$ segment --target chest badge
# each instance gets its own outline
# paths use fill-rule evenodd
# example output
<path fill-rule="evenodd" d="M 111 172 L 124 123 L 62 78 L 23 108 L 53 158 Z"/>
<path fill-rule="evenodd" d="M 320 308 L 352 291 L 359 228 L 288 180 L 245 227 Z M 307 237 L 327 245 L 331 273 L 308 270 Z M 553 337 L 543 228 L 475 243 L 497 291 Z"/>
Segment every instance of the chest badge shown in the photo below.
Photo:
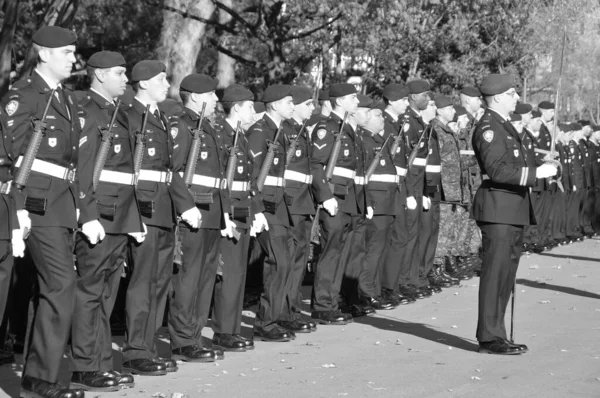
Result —
<path fill-rule="evenodd" d="M 201 158 L 202 160 L 206 160 L 207 158 L 208 152 L 204 151 L 202 151 L 201 154 Z"/>
<path fill-rule="evenodd" d="M 172 129 L 171 127 L 171 135 L 173 139 L 177 139 L 176 138 L 178 134 L 178 129 L 177 127 L 173 127 Z"/>
<path fill-rule="evenodd" d="M 114 146 L 114 153 L 116 154 L 120 153 L 121 149 L 121 144 L 117 144 L 115 145 Z"/>
<path fill-rule="evenodd" d="M 299 148 L 295 153 L 296 157 L 300 157 L 302 152 L 301 151 Z"/>
<path fill-rule="evenodd" d="M 514 155 L 515 157 L 519 157 L 519 152 L 516 148 L 514 151 Z"/>
<path fill-rule="evenodd" d="M 148 154 L 151 158 L 152 157 L 155 155 L 155 148 L 148 148 Z"/>
<path fill-rule="evenodd" d="M 243 166 L 238 166 L 237 169 L 238 174 L 242 174 L 244 169 Z"/>
<path fill-rule="evenodd" d="M 383 166 L 385 166 L 386 162 L 385 159 L 381 159 L 380 161 L 380 165 Z"/>
<path fill-rule="evenodd" d="M 348 157 L 349 155 L 349 151 L 350 150 L 346 149 L 344 151 L 344 156 Z"/>
<path fill-rule="evenodd" d="M 277 165 L 279 162 L 279 158 L 275 158 L 273 162 L 274 165 Z"/>
<path fill-rule="evenodd" d="M 19 105 L 18 101 L 14 100 L 12 100 L 6 105 L 5 110 L 8 115 L 8 116 L 12 116 L 17 110 Z"/>
<path fill-rule="evenodd" d="M 56 147 L 57 143 L 57 138 L 53 138 L 55 137 L 51 138 L 48 138 L 48 145 L 53 148 Z"/>
<path fill-rule="evenodd" d="M 326 134 L 326 130 L 324 129 L 319 129 L 317 132 L 317 134 L 318 138 L 322 140 L 324 137 L 325 139 Z"/>
<path fill-rule="evenodd" d="M 488 130 L 484 132 L 483 135 L 484 140 L 489 143 L 493 140 L 494 134 L 495 133 L 491 130 Z"/>
<path fill-rule="evenodd" d="M 85 118 L 81 117 L 79 117 L 79 121 L 80 123 L 81 129 L 83 129 L 85 125 Z"/>

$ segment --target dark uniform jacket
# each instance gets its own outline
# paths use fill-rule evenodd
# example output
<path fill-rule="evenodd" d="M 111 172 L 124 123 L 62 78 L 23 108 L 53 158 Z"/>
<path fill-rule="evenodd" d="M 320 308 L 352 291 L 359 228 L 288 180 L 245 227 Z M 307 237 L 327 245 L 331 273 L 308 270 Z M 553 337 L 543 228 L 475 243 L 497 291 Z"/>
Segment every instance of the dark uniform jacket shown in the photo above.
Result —
<path fill-rule="evenodd" d="M 593 167 L 591 154 L 589 148 L 589 143 L 586 139 L 582 139 L 578 142 L 578 146 L 581 153 L 583 162 L 584 168 L 585 188 L 592 188 L 594 180 L 593 179 Z"/>
<path fill-rule="evenodd" d="M 226 157 L 224 143 L 220 136 L 220 131 L 215 131 L 208 120 L 204 119 L 200 136 L 200 146 L 196 167 L 193 172 L 195 181 L 193 181 L 190 190 L 193 194 L 194 201 L 202 216 L 201 229 L 221 229 L 225 228 L 224 213 L 230 213 L 229 191 L 226 186 L 225 169 L 226 165 L 225 161 Z M 174 139 L 173 162 L 173 171 L 183 176 L 186 169 L 188 158 L 193 140 L 192 130 L 197 127 L 200 116 L 192 110 L 186 107 L 178 117 L 171 118 L 171 133 Z"/>
<path fill-rule="evenodd" d="M 566 147 L 560 142 L 556 142 L 556 148 L 559 154 L 559 160 L 562 166 L 561 181 L 566 192 L 571 191 L 571 180 L 570 176 L 571 170 L 571 161 L 569 155 L 569 150 L 568 146 Z"/>
<path fill-rule="evenodd" d="M 535 152 L 535 149 L 539 148 L 538 141 L 528 129 L 524 128 L 522 138 L 522 144 L 527 152 L 527 157 L 534 157 L 536 166 L 541 166 L 544 162 L 543 163 L 544 154 Z M 536 182 L 532 189 L 533 192 L 540 192 L 544 191 L 546 179 L 536 179 Z"/>
<path fill-rule="evenodd" d="M 385 120 L 383 138 L 386 139 L 391 134 L 389 149 L 393 147 L 393 142 L 400 133 L 400 144 L 396 150 L 396 152 L 393 156 L 393 161 L 396 171 L 400 178 L 400 183 L 398 186 L 398 192 L 396 196 L 396 210 L 400 206 L 406 206 L 406 197 L 415 196 L 414 192 L 412 192 L 412 187 L 407 186 L 407 156 L 408 158 L 406 143 L 406 131 L 411 127 L 403 122 L 408 119 L 400 117 L 396 120 L 387 112 L 383 112 L 384 122 Z"/>
<path fill-rule="evenodd" d="M 77 117 L 77 101 L 72 91 L 64 87 L 52 98 L 46 120 L 47 127 L 36 158 L 64 169 L 63 178 L 48 175 L 41 172 L 32 171 L 23 192 L 14 189 L 10 192 L 15 198 L 18 208 L 29 208 L 32 226 L 57 226 L 77 229 L 76 210 L 79 192 L 78 177 L 74 171 L 78 163 L 78 148 L 81 130 Z M 35 71 L 29 78 L 15 83 L 3 99 L 2 104 L 7 114 L 8 135 L 13 139 L 12 149 L 15 169 L 20 157 L 24 155 L 33 131 L 32 119 L 41 119 L 50 96 L 51 90 L 46 81 Z M 45 201 L 45 211 L 35 211 L 24 204 L 26 199 L 39 198 L 38 203 Z M 43 210 L 43 205 L 35 207 Z M 46 165 L 45 170 L 51 170 Z M 13 169 L 13 175 L 17 175 Z"/>
<path fill-rule="evenodd" d="M 143 231 L 133 180 L 133 156 L 135 144 L 135 140 L 129 129 L 129 123 L 125 112 L 120 106 L 115 122 L 111 131 L 114 135 L 97 189 L 93 189 L 93 177 L 97 154 L 102 144 L 100 127 L 107 129 L 115 110 L 115 105 L 91 89 L 80 102 L 78 115 L 82 130 L 79 148 L 79 152 L 80 214 L 79 224 L 83 224 L 93 220 L 99 220 L 107 233 L 114 234 L 136 232 Z M 129 175 L 129 180 L 125 179 Z"/>
<path fill-rule="evenodd" d="M 381 153 L 380 158 L 372 175 L 367 182 L 367 205 L 373 207 L 374 211 L 374 215 L 395 215 L 396 196 L 400 194 L 398 187 L 401 177 L 397 175 L 395 166 L 388 148 L 391 146 L 392 138 L 387 142 L 386 147 L 382 149 L 385 140 L 381 135 L 373 133 L 365 129 L 359 128 L 359 133 L 362 137 L 365 159 L 366 170 L 368 170 L 377 153 Z"/>
<path fill-rule="evenodd" d="M 290 198 L 286 198 L 283 185 L 283 181 L 285 166 L 285 152 L 287 147 L 283 132 L 279 135 L 275 152 L 275 156 L 271 165 L 266 182 L 261 194 L 265 211 L 265 215 L 269 224 L 290 226 L 290 216 L 288 203 L 291 203 Z M 247 134 L 252 166 L 252 178 L 253 184 L 256 184 L 259 176 L 261 167 L 268 151 L 268 142 L 274 140 L 278 129 L 271 117 L 266 114 L 259 120 L 250 127 Z"/>
<path fill-rule="evenodd" d="M 10 184 L 10 188 L 5 188 L 0 194 L 0 240 L 9 240 L 12 236 L 12 230 L 20 228 L 16 215 L 16 208 L 14 200 L 10 194 L 10 190 L 15 189 L 14 185 Z M 10 171 L 13 163 L 12 152 L 11 154 L 12 140 L 8 134 L 8 130 L 5 123 L 6 121 L 4 112 L 0 110 L 0 183 L 6 184 L 13 179 Z"/>
<path fill-rule="evenodd" d="M 291 157 L 287 159 L 288 165 L 284 173 L 285 181 L 285 191 L 288 196 L 292 198 L 292 203 L 289 208 L 290 214 L 297 215 L 315 215 L 315 206 L 312 189 L 312 176 L 310 172 L 310 147 L 306 129 L 301 134 L 299 138 L 297 138 L 302 126 L 294 119 L 290 119 L 283 122 L 283 131 L 288 147 L 293 141 L 297 139 L 297 145 L 295 150 Z"/>
<path fill-rule="evenodd" d="M 172 173 L 173 163 L 171 159 L 174 145 L 172 136 L 176 132 L 171 130 L 169 121 L 164 114 L 160 112 L 159 119 L 150 113 L 146 126 L 146 139 L 141 170 L 149 170 L 163 173 L 169 176 L 170 182 L 162 182 L 139 180 L 137 188 L 138 199 L 143 222 L 148 225 L 166 228 L 172 228 L 175 224 L 176 213 L 180 214 L 194 207 L 194 203 L 181 176 L 177 173 Z M 134 99 L 132 106 L 127 111 L 131 132 L 140 131 L 145 107 L 139 100 Z"/>
<path fill-rule="evenodd" d="M 536 223 L 528 187 L 534 186 L 536 178 L 535 159 L 527 156 L 518 133 L 513 127 L 510 122 L 491 109 L 487 109 L 477 126 L 473 138 L 473 147 L 482 172 L 483 181 L 474 198 L 472 213 L 474 220 L 482 222 L 516 225 L 531 225 Z"/>
<path fill-rule="evenodd" d="M 468 187 L 468 180 L 464 180 L 469 176 L 464 174 L 465 167 L 463 166 L 462 159 L 460 152 L 459 140 L 450 129 L 440 123 L 436 123 L 434 127 L 438 140 L 441 163 L 441 197 L 443 201 L 462 203 L 470 203 L 470 193 Z"/>
<path fill-rule="evenodd" d="M 592 166 L 593 184 L 596 189 L 600 189 L 600 145 L 590 141 L 589 144 L 590 154 L 592 161 Z"/>
<path fill-rule="evenodd" d="M 544 150 L 550 150 L 551 145 L 552 141 L 552 136 L 548 128 L 544 122 L 542 122 L 540 129 L 540 133 L 538 139 L 538 143 L 540 148 Z"/>
<path fill-rule="evenodd" d="M 425 169 L 425 189 L 424 193 L 432 199 L 437 201 L 441 200 L 441 162 L 437 130 L 445 127 L 438 119 L 434 119 L 431 121 L 432 127 L 427 145 L 428 149 L 427 162 Z"/>
<path fill-rule="evenodd" d="M 571 189 L 575 191 L 580 191 L 586 188 L 585 182 L 584 160 L 578 144 L 576 141 L 572 140 L 569 143 L 569 151 L 570 169 Z"/>
<path fill-rule="evenodd" d="M 246 133 L 241 129 L 238 138 L 236 154 L 237 158 L 232 186 L 228 187 L 230 190 L 230 208 L 229 213 L 232 217 L 238 228 L 246 229 L 250 228 L 254 215 L 264 211 L 261 195 L 257 195 L 257 189 L 254 180 L 254 186 L 252 181 L 253 165 L 250 155 Z M 230 152 L 233 147 L 235 136 L 235 129 L 225 119 L 219 119 L 214 123 L 214 128 L 221 142 Z M 229 161 L 229 154 L 227 154 L 226 169 Z"/>
<path fill-rule="evenodd" d="M 428 137 L 424 137 L 419 143 L 420 138 L 426 132 L 426 125 L 419 114 L 413 108 L 408 107 L 406 114 L 408 117 L 408 123 L 409 127 L 406 132 L 407 142 L 407 152 L 409 158 L 412 151 L 416 149 L 416 156 L 412 165 L 409 165 L 409 171 L 407 175 L 407 188 L 408 192 L 414 193 L 415 197 L 420 197 L 424 194 L 425 188 L 425 168 L 427 161 L 428 151 Z"/>
<path fill-rule="evenodd" d="M 313 176 L 313 187 L 317 204 L 335 197 L 339 204 L 339 211 L 353 215 L 361 214 L 361 208 L 364 212 L 364 204 L 359 204 L 361 196 L 358 188 L 355 184 L 355 178 L 360 172 L 363 176 L 362 149 L 354 130 L 347 122 L 341 134 L 341 149 L 335 167 L 333 176 L 330 182 L 333 190 L 326 178 L 325 169 L 332 153 L 335 137 L 340 131 L 342 119 L 333 111 L 329 118 L 318 123 L 312 133 L 311 172 Z"/>

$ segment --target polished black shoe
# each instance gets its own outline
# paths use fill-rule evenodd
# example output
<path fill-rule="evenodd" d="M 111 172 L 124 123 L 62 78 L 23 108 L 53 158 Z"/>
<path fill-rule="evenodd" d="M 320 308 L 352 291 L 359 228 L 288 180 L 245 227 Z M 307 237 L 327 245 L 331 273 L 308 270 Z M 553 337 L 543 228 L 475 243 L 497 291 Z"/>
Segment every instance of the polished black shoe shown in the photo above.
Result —
<path fill-rule="evenodd" d="M 364 305 L 353 304 L 348 306 L 343 307 L 343 310 L 354 318 L 358 318 L 374 314 L 376 312 L 374 308 Z"/>
<path fill-rule="evenodd" d="M 229 334 L 223 334 L 215 333 L 212 339 L 213 349 L 217 348 L 221 349 L 225 351 L 240 352 L 246 352 L 246 343 L 238 338 L 237 335 Z"/>
<path fill-rule="evenodd" d="M 160 375 L 164 375 L 167 373 L 167 369 L 165 365 L 146 358 L 136 359 L 129 361 L 123 363 L 122 368 L 122 372 L 127 373 L 149 376 L 154 375 L 158 376 Z"/>
<path fill-rule="evenodd" d="M 281 328 L 276 325 L 269 330 L 265 330 L 261 328 L 254 327 L 254 335 L 260 337 L 262 341 L 273 342 L 288 342 L 292 340 L 292 334 L 288 331 Z"/>
<path fill-rule="evenodd" d="M 112 370 L 113 371 L 103 372 L 103 374 L 109 377 L 111 377 L 115 379 L 120 387 L 123 388 L 134 388 L 135 384 L 133 375 L 125 373 L 120 373 L 116 371 Z"/>
<path fill-rule="evenodd" d="M 479 347 L 478 352 L 483 353 L 499 355 L 518 355 L 522 353 L 522 352 L 517 346 L 511 345 L 503 339 L 498 339 L 488 342 L 479 342 Z"/>
<path fill-rule="evenodd" d="M 363 305 L 367 305 L 366 306 L 374 309 L 375 310 L 390 310 L 394 308 L 396 308 L 395 307 L 392 302 L 389 301 L 385 299 L 381 296 L 376 296 L 378 297 L 368 297 L 364 298 L 364 302 Z"/>
<path fill-rule="evenodd" d="M 434 286 L 442 288 L 447 288 L 453 286 L 452 282 L 449 282 L 451 281 L 445 279 L 438 270 L 438 269 L 442 267 L 436 267 L 435 269 L 429 272 L 428 277 L 428 281 L 431 286 Z"/>
<path fill-rule="evenodd" d="M 292 321 L 280 321 L 279 320 L 278 325 L 290 331 L 297 333 L 309 333 L 311 332 L 311 328 L 309 324 L 305 322 L 298 320 L 294 320 Z"/>
<path fill-rule="evenodd" d="M 254 348 L 254 343 L 253 339 L 249 339 L 239 334 L 235 334 L 235 335 L 239 340 L 243 341 L 246 345 L 246 350 L 253 350 Z"/>
<path fill-rule="evenodd" d="M 73 389 L 62 386 L 55 383 L 50 383 L 43 380 L 24 375 L 21 382 L 20 398 L 81 398 L 85 397 L 84 391 L 80 389 Z"/>
<path fill-rule="evenodd" d="M 338 309 L 338 310 L 333 312 L 336 314 L 338 314 L 340 315 L 345 319 L 347 323 L 351 323 L 353 322 L 353 318 L 351 314 L 347 313 L 344 312 Z"/>
<path fill-rule="evenodd" d="M 390 301 L 391 302 L 396 306 L 402 305 L 406 305 L 412 303 L 416 301 L 416 299 L 412 298 L 406 297 L 401 294 L 388 289 L 382 289 L 382 294 L 386 300 Z"/>
<path fill-rule="evenodd" d="M 522 344 L 518 344 L 511 342 L 507 340 L 504 340 L 508 345 L 513 346 L 520 350 L 521 353 L 525 353 L 529 351 L 528 347 L 526 345 Z"/>
<path fill-rule="evenodd" d="M 409 285 L 400 285 L 398 289 L 399 292 L 404 296 L 409 297 L 415 299 L 420 299 L 424 298 L 424 293 Z"/>
<path fill-rule="evenodd" d="M 105 373 L 97 371 L 95 372 L 73 372 L 70 383 L 70 389 L 81 389 L 87 391 L 102 392 L 119 391 L 120 387 L 117 380 L 104 374 Z"/>
<path fill-rule="evenodd" d="M 447 263 L 445 268 L 447 273 L 450 277 L 455 278 L 461 280 L 469 280 L 473 278 L 473 276 L 470 272 L 466 272 L 466 270 L 461 268 L 456 262 L 457 261 L 451 261 Z"/>
<path fill-rule="evenodd" d="M 337 325 L 344 325 L 348 323 L 347 317 L 343 313 L 335 311 L 313 311 L 311 314 L 311 318 L 315 320 L 318 324 Z"/>
<path fill-rule="evenodd" d="M 422 293 L 422 297 L 420 298 L 428 298 L 432 296 L 433 295 L 433 291 L 428 289 L 424 287 L 422 288 L 415 285 L 409 285 L 409 287 L 413 288 L 416 293 Z"/>
<path fill-rule="evenodd" d="M 0 365 L 13 363 L 15 362 L 15 358 L 14 353 L 6 350 L 0 349 Z"/>
<path fill-rule="evenodd" d="M 174 360 L 180 360 L 185 362 L 204 363 L 209 362 L 213 362 L 217 359 L 214 350 L 204 348 L 197 345 L 191 345 L 179 348 L 173 349 L 171 355 Z"/>
<path fill-rule="evenodd" d="M 425 286 L 419 287 L 419 289 L 428 291 L 432 293 L 432 295 L 434 294 L 438 294 L 442 292 L 442 288 L 438 286 L 434 286 L 430 284 Z"/>
<path fill-rule="evenodd" d="M 305 321 L 308 323 L 311 330 L 311 332 L 315 332 L 317 330 L 317 326 L 316 322 L 312 321 Z"/>
<path fill-rule="evenodd" d="M 211 347 L 211 350 L 214 352 L 216 361 L 217 360 L 223 360 L 225 359 L 224 350 L 220 349 L 222 348 L 215 347 Z"/>
<path fill-rule="evenodd" d="M 158 357 L 153 359 L 156 362 L 164 364 L 166 367 L 167 372 L 176 372 L 178 369 L 177 363 L 175 359 L 171 359 L 167 358 Z"/>

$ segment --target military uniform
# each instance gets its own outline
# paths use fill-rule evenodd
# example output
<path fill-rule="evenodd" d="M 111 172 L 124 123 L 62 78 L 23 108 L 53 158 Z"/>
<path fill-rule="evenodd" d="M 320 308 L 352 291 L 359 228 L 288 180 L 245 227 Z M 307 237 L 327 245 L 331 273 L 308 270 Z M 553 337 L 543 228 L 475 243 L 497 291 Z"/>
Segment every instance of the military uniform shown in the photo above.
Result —
<path fill-rule="evenodd" d="M 578 146 L 581 153 L 584 167 L 585 186 L 585 190 L 582 196 L 582 210 L 581 225 L 583 234 L 589 237 L 594 236 L 594 231 L 592 227 L 592 221 L 594 209 L 595 195 L 592 155 L 589 148 L 589 142 L 584 138 L 579 141 Z"/>
<path fill-rule="evenodd" d="M 584 233 L 582 228 L 583 224 L 583 209 L 585 194 L 585 181 L 584 160 L 581 151 L 577 142 L 572 139 L 569 143 L 570 174 L 571 186 L 571 195 L 566 205 L 568 210 L 567 219 L 567 235 L 572 239 L 581 239 Z"/>
<path fill-rule="evenodd" d="M 592 226 L 595 232 L 596 233 L 600 233 L 600 144 L 591 140 L 589 146 L 592 162 L 592 173 L 594 184 L 594 201 L 592 211 Z"/>
<path fill-rule="evenodd" d="M 543 195 L 545 183 L 545 179 L 538 179 L 532 188 L 531 193 L 531 197 L 536 218 L 538 224 L 528 226 L 524 228 L 523 246 L 525 250 L 539 246 L 543 246 L 549 234 L 549 226 L 551 222 L 548 204 L 550 204 L 550 200 L 545 200 Z M 534 151 L 539 147 L 538 142 L 529 130 L 524 127 L 522 137 L 522 143 L 528 155 L 536 159 L 536 166 L 543 165 L 543 155 Z"/>

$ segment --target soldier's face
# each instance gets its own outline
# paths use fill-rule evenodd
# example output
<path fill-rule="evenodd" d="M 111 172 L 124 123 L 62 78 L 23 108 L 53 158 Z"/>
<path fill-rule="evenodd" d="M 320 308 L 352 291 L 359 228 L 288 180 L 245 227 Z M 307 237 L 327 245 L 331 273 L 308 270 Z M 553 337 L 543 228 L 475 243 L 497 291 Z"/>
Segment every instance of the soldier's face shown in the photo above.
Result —
<path fill-rule="evenodd" d="M 101 82 L 103 87 L 109 95 L 113 98 L 123 95 L 126 89 L 126 84 L 128 81 L 126 74 L 126 68 L 121 66 L 105 69 L 101 69 L 96 71 L 96 76 Z"/>
<path fill-rule="evenodd" d="M 452 121 L 456 112 L 456 111 L 453 106 L 448 106 L 441 108 L 437 108 L 437 114 L 438 114 L 447 122 Z"/>
<path fill-rule="evenodd" d="M 505 110 L 509 112 L 514 112 L 517 103 L 520 97 L 514 88 L 512 88 L 501 94 L 496 96 L 498 98 L 498 102 L 500 102 Z"/>
<path fill-rule="evenodd" d="M 515 122 L 511 122 L 511 123 L 515 129 L 516 129 L 518 133 L 522 133 L 523 131 L 523 125 L 522 121 L 513 121 Z"/>
<path fill-rule="evenodd" d="M 424 121 L 428 122 L 435 118 L 437 107 L 436 109 L 435 102 L 433 101 L 428 101 L 428 103 L 427 107 L 423 110 L 421 115 Z"/>
<path fill-rule="evenodd" d="M 413 101 L 418 110 L 423 111 L 427 108 L 430 100 L 428 93 L 430 92 L 422 92 L 424 93 L 416 94 L 411 94 L 412 101 Z"/>
<path fill-rule="evenodd" d="M 452 132 L 456 134 L 457 133 L 459 132 L 459 128 L 457 122 L 449 122 L 447 126 Z"/>
<path fill-rule="evenodd" d="M 553 109 L 541 109 L 542 118 L 544 122 L 548 122 L 553 120 L 555 115 L 555 110 Z"/>
<path fill-rule="evenodd" d="M 145 83 L 145 88 L 150 98 L 158 103 L 163 101 L 167 98 L 168 90 L 170 86 L 166 76 L 166 72 L 162 72 L 150 79 L 141 83 Z"/>
<path fill-rule="evenodd" d="M 384 128 L 384 120 L 381 109 L 372 109 L 367 113 L 369 130 L 377 133 L 381 132 Z"/>
<path fill-rule="evenodd" d="M 467 108 L 470 113 L 474 113 L 478 111 L 481 107 L 482 103 L 482 101 L 480 97 L 467 97 L 468 99 L 466 102 Z"/>
<path fill-rule="evenodd" d="M 469 120 L 467 115 L 460 115 L 457 119 L 457 125 L 459 129 L 463 129 L 467 127 Z"/>
<path fill-rule="evenodd" d="M 43 62 L 46 64 L 49 71 L 53 76 L 55 78 L 59 80 L 63 80 L 70 77 L 73 65 L 76 62 L 75 53 L 76 46 L 72 45 L 56 48 L 45 48 L 40 51 L 39 55 Z"/>
<path fill-rule="evenodd" d="M 249 128 L 251 124 L 255 122 L 254 116 L 255 114 L 253 101 L 245 101 L 235 106 L 238 107 L 237 111 L 240 120 L 242 124 L 242 128 L 245 129 Z"/>
<path fill-rule="evenodd" d="M 343 112 L 347 112 L 351 115 L 355 113 L 358 108 L 359 100 L 357 97 L 357 94 L 350 94 L 336 99 L 337 104 L 340 106 Z"/>
<path fill-rule="evenodd" d="M 275 108 L 279 116 L 284 119 L 288 119 L 292 118 L 294 112 L 295 106 L 293 100 L 291 96 L 288 96 L 276 102 Z"/>
<path fill-rule="evenodd" d="M 522 117 L 523 126 L 528 126 L 530 125 L 532 120 L 532 115 L 530 111 L 529 113 L 523 114 Z"/>
<path fill-rule="evenodd" d="M 304 102 L 296 105 L 295 108 L 294 112 L 297 118 L 303 121 L 311 117 L 312 114 L 315 108 L 314 103 L 312 100 L 308 100 Z"/>
<path fill-rule="evenodd" d="M 369 109 L 367 108 L 359 107 L 352 115 L 352 116 L 354 120 L 358 125 L 363 127 L 367 127 L 368 115 L 368 113 Z"/>
<path fill-rule="evenodd" d="M 210 91 L 210 92 L 198 94 L 198 93 L 194 94 L 195 100 L 198 105 L 199 110 L 201 110 L 204 103 L 206 103 L 205 112 L 205 117 L 213 116 L 218 101 L 218 97 L 216 95 L 214 91 Z"/>
<path fill-rule="evenodd" d="M 532 119 L 530 125 L 529 124 L 531 131 L 535 134 L 536 132 L 539 136 L 539 131 L 541 127 L 542 122 L 540 118 L 534 118 L 536 119 Z"/>
<path fill-rule="evenodd" d="M 393 110 L 399 115 L 401 115 L 405 113 L 409 105 L 408 100 L 408 98 L 403 98 L 396 101 L 391 101 L 390 104 Z"/>

